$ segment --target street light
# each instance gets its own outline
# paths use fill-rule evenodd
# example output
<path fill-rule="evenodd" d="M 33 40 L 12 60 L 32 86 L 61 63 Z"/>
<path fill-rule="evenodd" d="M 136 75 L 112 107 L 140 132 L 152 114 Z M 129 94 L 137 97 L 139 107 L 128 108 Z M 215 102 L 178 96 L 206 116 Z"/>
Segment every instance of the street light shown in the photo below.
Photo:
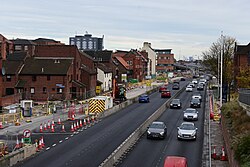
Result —
<path fill-rule="evenodd" d="M 222 41 L 222 45 L 221 50 L 222 48 L 221 52 L 220 65 L 221 63 L 220 70 L 220 109 L 222 106 L 222 85 L 223 81 L 222 83 L 223 78 L 222 80 L 223 70 L 223 61 L 224 47 L 224 37 L 222 33 L 221 35 Z"/>

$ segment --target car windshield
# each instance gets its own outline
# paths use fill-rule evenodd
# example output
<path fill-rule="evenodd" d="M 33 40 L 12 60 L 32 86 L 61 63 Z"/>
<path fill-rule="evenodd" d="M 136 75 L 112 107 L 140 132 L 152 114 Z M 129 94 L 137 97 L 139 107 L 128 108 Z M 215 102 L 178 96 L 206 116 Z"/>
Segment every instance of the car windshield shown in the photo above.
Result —
<path fill-rule="evenodd" d="M 148 97 L 148 95 L 142 95 L 139 97 Z"/>
<path fill-rule="evenodd" d="M 201 102 L 200 101 L 198 98 L 194 98 L 193 97 L 192 102 L 197 103 Z"/>
<path fill-rule="evenodd" d="M 164 125 L 162 124 L 156 123 L 154 123 L 150 125 L 149 128 L 163 129 Z"/>
<path fill-rule="evenodd" d="M 180 100 L 178 99 L 173 99 L 172 103 L 180 103 Z"/>
<path fill-rule="evenodd" d="M 192 109 L 187 109 L 186 108 L 185 113 L 196 113 L 196 110 Z"/>
<path fill-rule="evenodd" d="M 182 124 L 180 127 L 180 129 L 189 130 L 194 130 L 196 128 L 191 124 Z"/>

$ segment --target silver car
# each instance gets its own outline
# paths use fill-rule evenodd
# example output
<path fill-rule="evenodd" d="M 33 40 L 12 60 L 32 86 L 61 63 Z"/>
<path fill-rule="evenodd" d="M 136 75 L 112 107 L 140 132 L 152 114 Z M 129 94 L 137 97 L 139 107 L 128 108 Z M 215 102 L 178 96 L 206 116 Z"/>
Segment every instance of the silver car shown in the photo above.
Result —
<path fill-rule="evenodd" d="M 156 121 L 154 123 L 153 121 L 149 127 L 148 126 L 147 134 L 147 138 L 160 138 L 164 139 L 167 133 L 167 128 L 164 122 Z"/>
<path fill-rule="evenodd" d="M 198 120 L 198 111 L 196 109 L 192 108 L 187 108 L 187 109 L 182 112 L 184 112 L 183 116 L 183 120 L 191 121 L 194 120 Z"/>
<path fill-rule="evenodd" d="M 177 138 L 178 140 L 183 139 L 192 140 L 196 140 L 197 136 L 197 132 L 198 128 L 195 127 L 194 123 L 190 122 L 183 122 L 180 127 L 177 127 L 178 131 L 177 134 Z"/>

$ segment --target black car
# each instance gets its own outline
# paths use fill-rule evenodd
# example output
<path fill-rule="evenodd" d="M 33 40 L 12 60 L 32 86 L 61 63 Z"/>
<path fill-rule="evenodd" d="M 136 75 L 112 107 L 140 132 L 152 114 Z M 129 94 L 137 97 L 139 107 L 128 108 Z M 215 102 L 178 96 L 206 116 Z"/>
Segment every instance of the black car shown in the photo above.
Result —
<path fill-rule="evenodd" d="M 154 123 L 153 121 L 149 127 L 148 126 L 147 133 L 147 138 L 159 138 L 164 139 L 167 134 L 167 128 L 164 122 L 156 121 Z"/>
<path fill-rule="evenodd" d="M 197 98 L 192 98 L 190 102 L 190 107 L 194 107 L 193 108 L 195 107 L 200 108 L 201 107 L 201 103 L 199 99 Z"/>
<path fill-rule="evenodd" d="M 198 84 L 197 89 L 198 90 L 204 90 L 204 85 L 202 84 Z"/>
<path fill-rule="evenodd" d="M 181 103 L 180 99 L 173 99 L 170 104 L 170 108 L 181 108 Z"/>
<path fill-rule="evenodd" d="M 179 84 L 174 84 L 172 87 L 173 90 L 179 90 L 180 88 Z"/>

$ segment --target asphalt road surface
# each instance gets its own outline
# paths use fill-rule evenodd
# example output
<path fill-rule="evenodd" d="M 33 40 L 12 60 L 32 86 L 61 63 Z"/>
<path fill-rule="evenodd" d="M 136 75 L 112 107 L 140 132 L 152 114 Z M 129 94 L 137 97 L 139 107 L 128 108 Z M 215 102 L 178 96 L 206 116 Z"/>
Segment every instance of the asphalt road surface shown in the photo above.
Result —
<path fill-rule="evenodd" d="M 68 134 L 64 135 L 54 134 L 48 134 L 47 142 L 52 141 L 55 143 L 48 149 L 43 151 L 26 160 L 15 165 L 15 166 L 36 167 L 52 166 L 55 167 L 68 166 L 81 167 L 85 166 L 90 167 L 94 167 L 98 166 L 140 125 L 156 110 L 165 102 L 168 98 L 161 99 L 159 92 L 156 92 L 150 95 L 150 103 L 135 103 L 120 111 L 102 120 L 102 121 L 88 129 L 81 131 L 77 134 L 72 135 Z M 187 82 L 181 82 L 181 86 L 186 85 Z M 174 93 L 175 91 L 171 91 Z"/>

